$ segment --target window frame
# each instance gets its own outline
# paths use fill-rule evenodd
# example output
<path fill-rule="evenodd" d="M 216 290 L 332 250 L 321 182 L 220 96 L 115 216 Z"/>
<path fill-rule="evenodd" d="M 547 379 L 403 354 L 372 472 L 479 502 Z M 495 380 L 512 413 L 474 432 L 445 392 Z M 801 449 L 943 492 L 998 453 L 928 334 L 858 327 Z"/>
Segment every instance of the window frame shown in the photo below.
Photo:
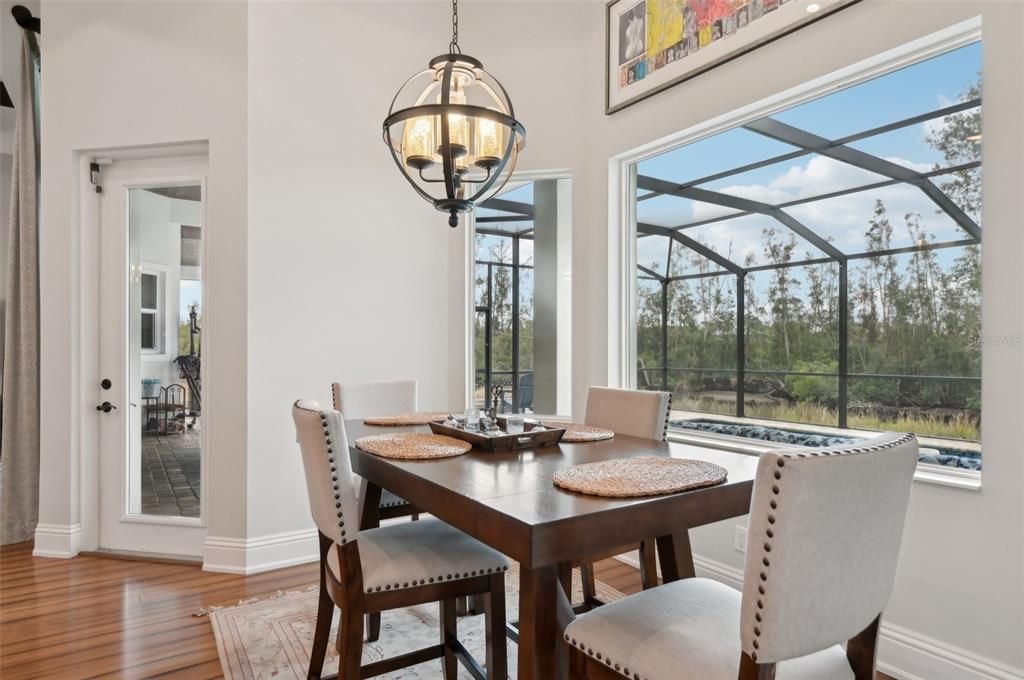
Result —
<path fill-rule="evenodd" d="M 609 162 L 608 283 L 608 384 L 628 388 L 636 388 L 637 342 L 636 308 L 637 294 L 637 218 L 636 214 L 637 168 L 641 162 L 764 117 L 770 116 L 841 89 L 853 86 L 982 40 L 981 17 L 975 17 L 785 91 L 610 158 Z M 980 473 L 920 463 L 917 479 L 962 488 L 980 488 Z"/>
<path fill-rule="evenodd" d="M 152 357 L 164 355 L 166 339 L 165 337 L 167 308 L 166 291 L 167 270 L 160 265 L 149 263 L 141 263 L 139 271 L 140 291 L 139 298 L 140 310 L 140 353 L 145 357 Z M 153 276 L 156 280 L 156 308 L 144 307 L 142 299 L 142 278 L 146 276 Z M 151 315 L 153 319 L 154 347 L 142 347 L 141 316 Z"/>

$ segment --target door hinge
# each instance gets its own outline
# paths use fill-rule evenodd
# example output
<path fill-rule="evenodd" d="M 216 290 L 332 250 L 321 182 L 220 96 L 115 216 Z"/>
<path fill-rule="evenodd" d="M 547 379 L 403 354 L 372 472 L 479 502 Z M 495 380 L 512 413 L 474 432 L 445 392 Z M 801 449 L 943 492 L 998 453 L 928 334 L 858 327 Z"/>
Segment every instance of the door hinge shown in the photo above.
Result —
<path fill-rule="evenodd" d="M 96 162 L 92 162 L 90 165 L 90 181 L 95 187 L 96 193 L 102 193 L 101 177 L 100 172 L 100 165 Z"/>

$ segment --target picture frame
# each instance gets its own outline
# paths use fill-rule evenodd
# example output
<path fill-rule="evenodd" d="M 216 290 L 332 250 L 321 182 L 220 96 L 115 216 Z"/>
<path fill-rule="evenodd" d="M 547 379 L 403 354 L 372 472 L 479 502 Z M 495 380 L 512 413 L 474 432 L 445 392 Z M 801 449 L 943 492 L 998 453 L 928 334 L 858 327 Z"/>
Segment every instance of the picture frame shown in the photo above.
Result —
<path fill-rule="evenodd" d="M 859 2 L 861 0 L 609 0 L 606 5 L 606 43 L 605 114 L 609 115 L 748 53 Z"/>

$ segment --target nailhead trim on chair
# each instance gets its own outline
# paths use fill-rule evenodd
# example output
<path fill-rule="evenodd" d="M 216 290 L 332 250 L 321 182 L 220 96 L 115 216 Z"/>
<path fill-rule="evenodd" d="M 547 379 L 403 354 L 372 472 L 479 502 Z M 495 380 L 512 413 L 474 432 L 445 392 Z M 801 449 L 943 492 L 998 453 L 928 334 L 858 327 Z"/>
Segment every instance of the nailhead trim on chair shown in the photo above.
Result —
<path fill-rule="evenodd" d="M 669 422 L 671 414 L 672 406 L 672 401 L 673 397 L 671 392 L 669 392 L 668 396 L 665 420 L 661 440 L 666 442 L 667 438 L 667 434 L 669 427 Z"/>
<path fill-rule="evenodd" d="M 336 470 L 333 447 L 327 422 L 327 414 L 322 412 L 319 414 L 325 439 L 326 450 L 328 455 L 328 460 L 332 474 L 333 489 L 342 546 L 347 543 L 345 525 L 343 516 L 340 490 L 337 480 Z"/>
<path fill-rule="evenodd" d="M 470 571 L 470 572 L 441 575 L 424 579 L 410 581 L 401 583 L 387 584 L 383 586 L 377 586 L 371 589 L 365 589 L 366 593 L 395 590 L 438 582 L 448 581 L 499 573 L 507 571 L 508 565 L 503 566 Z"/>
<path fill-rule="evenodd" d="M 584 652 L 589 656 L 603 662 L 605 665 L 628 678 L 635 680 L 647 680 L 646 676 L 642 678 L 637 672 L 631 673 L 629 667 L 624 667 L 619 663 L 613 662 L 609 657 L 602 655 L 602 653 L 586 647 L 575 639 L 570 637 L 568 634 L 564 634 L 564 640 L 578 649 Z"/>
<path fill-rule="evenodd" d="M 803 453 L 786 453 L 780 452 L 777 461 L 777 468 L 773 474 L 774 479 L 781 483 L 783 470 L 787 459 L 797 458 L 837 456 L 870 453 L 890 449 L 908 442 L 916 437 L 912 434 L 906 434 L 887 443 L 873 446 L 825 449 Z M 776 521 L 775 515 L 770 512 L 767 516 L 769 526 L 765 531 L 765 540 L 763 544 L 762 562 L 763 570 L 758 573 L 761 582 L 758 586 L 758 592 L 761 597 L 756 600 L 755 625 L 753 629 L 754 637 L 751 642 L 753 649 L 750 653 L 751 659 L 756 662 L 758 658 L 759 640 L 761 633 L 762 612 L 765 608 L 764 598 L 766 599 L 768 576 L 770 561 L 768 554 L 772 551 L 771 539 L 775 537 L 772 527 Z M 781 492 L 780 484 L 774 484 L 771 488 L 773 496 L 769 503 L 770 510 L 776 510 Z"/>

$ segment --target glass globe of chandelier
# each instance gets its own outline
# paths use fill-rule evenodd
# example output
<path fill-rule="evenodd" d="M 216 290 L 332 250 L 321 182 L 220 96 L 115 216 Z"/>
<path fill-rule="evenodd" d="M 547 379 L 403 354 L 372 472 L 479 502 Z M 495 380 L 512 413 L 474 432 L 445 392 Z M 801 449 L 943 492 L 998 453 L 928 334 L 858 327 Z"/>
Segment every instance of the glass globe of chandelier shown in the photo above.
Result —
<path fill-rule="evenodd" d="M 420 196 L 432 203 L 436 209 L 449 214 L 449 225 L 456 228 L 460 214 L 472 210 L 473 206 L 495 195 L 506 183 L 525 144 L 525 127 L 515 118 L 511 101 L 501 84 L 484 70 L 480 61 L 461 52 L 458 43 L 458 3 L 452 0 L 453 35 L 448 52 L 429 61 L 429 67 L 410 78 L 396 94 L 383 125 L 384 140 L 403 175 Z"/>

